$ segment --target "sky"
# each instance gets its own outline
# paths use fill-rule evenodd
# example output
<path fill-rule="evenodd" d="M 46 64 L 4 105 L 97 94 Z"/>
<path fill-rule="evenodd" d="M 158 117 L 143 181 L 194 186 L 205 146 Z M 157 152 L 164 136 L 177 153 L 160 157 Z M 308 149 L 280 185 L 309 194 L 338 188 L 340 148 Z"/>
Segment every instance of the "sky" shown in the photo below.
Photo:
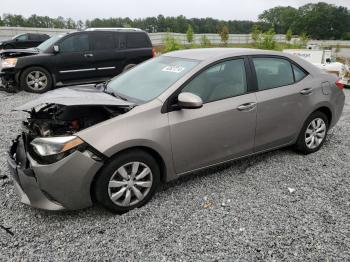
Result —
<path fill-rule="evenodd" d="M 0 15 L 4 13 L 20 14 L 27 17 L 34 14 L 53 17 L 62 16 L 66 18 L 70 17 L 76 20 L 81 19 L 83 20 L 95 18 L 123 17 L 140 18 L 162 14 L 166 16 L 174 16 L 183 15 L 189 18 L 195 17 L 198 18 L 210 17 L 225 20 L 257 20 L 259 15 L 265 10 L 277 6 L 289 6 L 298 7 L 308 3 L 316 3 L 320 1 L 316 0 L 61 0 L 57 1 L 49 0 L 16 0 L 8 1 L 2 0 L 4 4 L 0 4 Z M 322 0 L 331 4 L 341 5 L 350 8 L 350 0 Z"/>

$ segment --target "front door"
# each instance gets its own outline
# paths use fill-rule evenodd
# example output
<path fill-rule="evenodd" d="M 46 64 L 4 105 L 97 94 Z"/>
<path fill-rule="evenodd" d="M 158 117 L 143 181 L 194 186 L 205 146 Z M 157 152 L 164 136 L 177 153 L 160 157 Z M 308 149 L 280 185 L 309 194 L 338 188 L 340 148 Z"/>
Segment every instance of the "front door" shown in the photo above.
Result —
<path fill-rule="evenodd" d="M 202 72 L 186 85 L 181 92 L 191 92 L 201 97 L 204 104 L 202 108 L 198 109 L 185 109 L 169 112 L 169 120 L 174 164 L 177 173 L 182 173 L 221 162 L 253 153 L 256 119 L 256 98 L 255 93 L 249 93 L 250 86 L 247 82 L 246 67 L 247 61 L 243 58 L 240 59 L 228 60 L 212 66 Z"/>
<path fill-rule="evenodd" d="M 57 82 L 73 81 L 94 78 L 96 74 L 96 68 L 94 64 L 94 57 L 92 51 L 91 53 L 89 34 L 85 33 L 80 33 L 71 35 L 63 39 L 59 44 L 59 53 L 55 54 L 55 59 Z"/>

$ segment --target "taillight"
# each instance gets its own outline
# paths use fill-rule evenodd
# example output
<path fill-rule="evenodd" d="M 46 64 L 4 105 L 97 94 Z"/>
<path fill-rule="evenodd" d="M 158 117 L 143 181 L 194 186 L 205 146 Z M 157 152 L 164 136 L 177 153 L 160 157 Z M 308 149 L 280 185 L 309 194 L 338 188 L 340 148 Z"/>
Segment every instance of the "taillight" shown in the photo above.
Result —
<path fill-rule="evenodd" d="M 156 55 L 156 49 L 154 48 L 152 48 L 152 56 L 155 57 Z"/>
<path fill-rule="evenodd" d="M 335 84 L 336 84 L 337 87 L 341 90 L 345 89 L 344 88 L 344 84 L 339 81 L 341 80 L 337 80 Z"/>

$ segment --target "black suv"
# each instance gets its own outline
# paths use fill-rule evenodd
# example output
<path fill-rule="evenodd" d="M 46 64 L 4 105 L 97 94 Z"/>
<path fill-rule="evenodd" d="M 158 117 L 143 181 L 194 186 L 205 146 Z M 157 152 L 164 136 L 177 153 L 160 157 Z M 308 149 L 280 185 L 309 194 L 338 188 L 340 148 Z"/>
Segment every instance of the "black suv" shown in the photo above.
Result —
<path fill-rule="evenodd" d="M 36 48 L 18 51 L 12 50 L 5 50 L 0 53 L 1 60 L 0 73 L 2 84 L 7 90 L 20 89 L 36 93 L 43 93 L 57 86 L 93 83 L 103 82 L 143 61 L 153 57 L 155 53 L 147 33 L 139 29 L 115 29 L 88 29 L 84 31 L 61 35 L 57 35 L 44 42 Z"/>
<path fill-rule="evenodd" d="M 28 48 L 35 47 L 39 45 L 43 42 L 50 38 L 48 35 L 44 34 L 25 33 L 27 34 L 21 34 L 16 36 L 9 40 L 1 41 L 0 42 L 0 49 L 13 49 Z"/>

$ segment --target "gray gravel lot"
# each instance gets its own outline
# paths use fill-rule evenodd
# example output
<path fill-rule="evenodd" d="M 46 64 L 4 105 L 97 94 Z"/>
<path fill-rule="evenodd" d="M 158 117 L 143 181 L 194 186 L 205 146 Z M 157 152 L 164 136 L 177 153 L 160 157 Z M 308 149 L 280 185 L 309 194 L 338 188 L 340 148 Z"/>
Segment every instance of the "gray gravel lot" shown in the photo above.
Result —
<path fill-rule="evenodd" d="M 111 214 L 97 207 L 75 212 L 48 212 L 34 209 L 21 204 L 14 193 L 13 183 L 8 178 L 0 179 L 0 261 L 98 261 L 103 260 L 126 261 L 243 261 L 249 260 L 290 261 L 350 260 L 350 90 L 346 90 L 347 99 L 343 116 L 337 126 L 332 130 L 322 150 L 312 155 L 304 156 L 287 149 L 280 150 L 238 161 L 218 168 L 214 168 L 186 177 L 162 187 L 151 202 L 144 207 L 120 216 Z M 33 99 L 36 95 L 26 93 L 8 94 L 0 91 L 0 161 L 1 175 L 9 175 L 6 163 L 6 152 L 10 142 L 20 130 L 20 123 L 26 114 L 9 112 L 16 106 Z"/>

